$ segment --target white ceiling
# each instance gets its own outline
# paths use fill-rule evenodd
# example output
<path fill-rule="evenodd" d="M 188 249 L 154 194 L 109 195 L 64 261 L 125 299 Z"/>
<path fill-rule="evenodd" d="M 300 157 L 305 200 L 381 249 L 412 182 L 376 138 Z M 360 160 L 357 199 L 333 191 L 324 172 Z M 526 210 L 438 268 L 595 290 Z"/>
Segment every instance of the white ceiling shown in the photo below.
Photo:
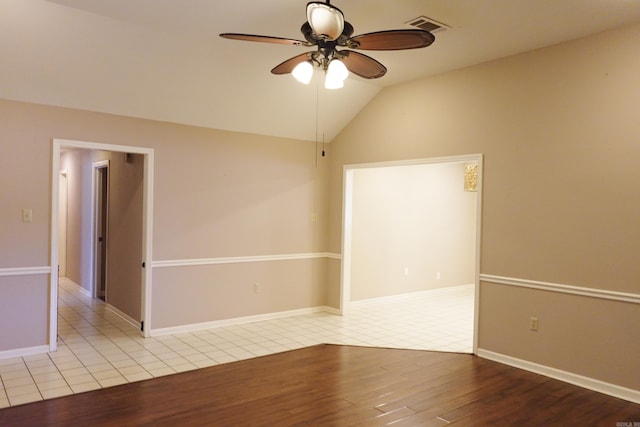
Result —
<path fill-rule="evenodd" d="M 640 0 L 334 0 L 332 4 L 340 8 L 355 28 L 355 34 L 408 27 L 406 22 L 423 14 L 452 28 L 437 34 L 435 44 L 425 49 L 385 52 L 364 52 L 388 66 L 388 75 L 376 80 L 365 80 L 352 75 L 341 90 L 328 91 L 315 81 L 306 87 L 289 76 L 274 76 L 269 72 L 275 65 L 310 48 L 228 40 L 217 37 L 222 32 L 249 33 L 301 39 L 299 29 L 305 19 L 305 0 L 0 0 L 0 98 L 27 101 L 221 129 L 310 140 L 317 138 L 329 141 L 384 87 L 542 47 L 640 21 Z"/>

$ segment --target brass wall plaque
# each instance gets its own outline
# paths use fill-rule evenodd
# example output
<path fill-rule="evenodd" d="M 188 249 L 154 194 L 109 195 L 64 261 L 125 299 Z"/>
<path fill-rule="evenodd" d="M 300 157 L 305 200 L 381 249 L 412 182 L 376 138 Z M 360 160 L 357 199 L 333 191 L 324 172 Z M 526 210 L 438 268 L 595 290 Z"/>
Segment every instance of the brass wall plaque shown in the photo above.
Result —
<path fill-rule="evenodd" d="M 466 165 L 465 167 L 464 186 L 464 190 L 467 192 L 477 192 L 478 170 L 478 165 Z"/>

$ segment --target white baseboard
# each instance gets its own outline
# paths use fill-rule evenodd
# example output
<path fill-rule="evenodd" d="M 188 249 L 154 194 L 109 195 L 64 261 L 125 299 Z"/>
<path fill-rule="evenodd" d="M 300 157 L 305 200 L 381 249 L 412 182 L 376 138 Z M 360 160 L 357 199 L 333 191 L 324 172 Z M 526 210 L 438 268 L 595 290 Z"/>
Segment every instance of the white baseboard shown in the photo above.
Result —
<path fill-rule="evenodd" d="M 323 312 L 327 312 L 333 314 L 339 314 L 339 310 L 332 307 L 322 306 L 314 307 L 287 311 L 271 313 L 227 319 L 171 327 L 154 329 L 150 329 L 150 336 L 153 337 L 183 333 L 193 332 L 208 329 L 251 323 L 260 321 L 271 320 L 301 315 Z"/>
<path fill-rule="evenodd" d="M 430 289 L 419 291 L 401 294 L 385 296 L 353 301 L 349 303 L 350 307 L 359 306 L 374 305 L 372 304 L 386 303 L 402 301 L 426 295 L 437 295 L 438 293 L 451 292 L 455 290 L 461 290 L 461 289 L 474 286 L 474 284 L 467 284 L 463 285 L 457 285 L 453 286 Z"/>
<path fill-rule="evenodd" d="M 45 353 L 49 352 L 49 345 L 42 345 L 38 346 L 23 348 L 0 351 L 0 359 L 6 359 L 20 357 L 28 356 Z"/>
<path fill-rule="evenodd" d="M 114 314 L 126 321 L 126 322 L 130 324 L 138 329 L 140 329 L 141 325 L 140 321 L 138 321 L 134 319 L 128 315 L 112 305 L 108 303 L 107 302 L 106 307 L 106 308 Z"/>
<path fill-rule="evenodd" d="M 338 308 L 331 307 L 327 306 L 317 307 L 321 310 L 316 311 L 318 312 L 324 312 L 335 315 L 341 315 L 340 309 Z"/>
<path fill-rule="evenodd" d="M 477 356 L 539 374 L 588 389 L 622 399 L 632 402 L 640 404 L 640 391 L 627 388 L 595 379 L 569 372 L 546 366 L 483 349 L 478 349 Z"/>
<path fill-rule="evenodd" d="M 65 277 L 65 281 L 70 285 L 77 291 L 85 296 L 90 297 L 91 299 L 92 296 L 90 291 L 84 288 L 70 279 Z"/>

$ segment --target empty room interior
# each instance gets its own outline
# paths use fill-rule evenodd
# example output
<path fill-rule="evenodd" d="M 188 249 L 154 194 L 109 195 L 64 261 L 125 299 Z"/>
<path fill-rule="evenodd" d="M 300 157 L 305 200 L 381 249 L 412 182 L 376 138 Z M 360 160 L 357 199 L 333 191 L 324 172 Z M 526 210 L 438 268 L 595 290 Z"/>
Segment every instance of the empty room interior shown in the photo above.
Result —
<path fill-rule="evenodd" d="M 499 0 L 471 4 L 459 0 L 212 2 L 63 0 L 0 0 L 0 186 L 0 423 L 37 424 L 34 413 L 65 413 L 59 403 L 133 386 L 138 394 L 160 382 L 198 374 L 224 384 L 210 389 L 244 396 L 234 405 L 202 398 L 193 420 L 154 408 L 165 422 L 194 422 L 199 414 L 211 424 L 230 425 L 244 419 L 250 425 L 558 425 L 571 417 L 547 405 L 564 403 L 580 412 L 584 423 L 640 422 L 640 188 L 637 184 L 640 161 L 640 3 L 628 0 L 532 2 Z M 500 397 L 523 393 L 518 403 L 530 408 L 526 420 L 484 393 L 498 383 Z M 393 379 L 363 375 L 367 364 L 411 382 L 389 391 Z M 473 386 L 456 377 L 435 388 L 441 373 L 471 375 L 489 382 Z M 321 369 L 342 387 L 312 386 L 313 371 Z M 336 86 L 329 80 L 336 62 L 346 67 L 348 76 Z M 224 376 L 246 379 L 245 392 L 233 388 Z M 289 389 L 317 400 L 301 402 L 283 393 Z M 298 64 L 313 69 L 306 82 L 299 81 Z M 496 381 L 502 375 L 527 381 L 528 386 Z M 493 407 L 506 412 L 500 423 L 485 412 Z M 120 424 L 161 422 L 145 417 Z M 349 392 L 352 374 L 363 382 Z"/>

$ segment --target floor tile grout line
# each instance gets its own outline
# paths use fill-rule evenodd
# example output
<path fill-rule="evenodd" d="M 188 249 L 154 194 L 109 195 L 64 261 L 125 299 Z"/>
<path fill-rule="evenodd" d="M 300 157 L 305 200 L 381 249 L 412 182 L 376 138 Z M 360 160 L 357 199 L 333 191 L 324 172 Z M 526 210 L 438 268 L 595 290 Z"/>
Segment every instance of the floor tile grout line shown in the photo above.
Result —
<path fill-rule="evenodd" d="M 44 396 L 42 395 L 41 391 L 37 385 L 37 383 L 30 370 L 27 361 L 25 357 L 21 357 L 23 363 L 31 379 L 32 383 L 36 388 L 41 398 L 40 400 L 44 400 Z M 3 387 L 8 400 L 11 405 L 11 399 L 8 391 L 4 385 L 4 381 L 2 381 Z"/>
<path fill-rule="evenodd" d="M 1 374 L 0 376 L 0 385 L 2 386 L 2 390 L 4 394 L 5 398 L 5 399 L 9 404 L 11 407 L 11 403 L 9 398 L 8 393 L 4 384 L 4 379 L 3 381 Z"/>
<path fill-rule="evenodd" d="M 103 388 L 99 381 L 88 368 L 87 366 L 78 355 L 74 352 L 72 348 L 67 346 L 69 350 L 75 357 L 82 366 L 86 369 L 88 373 L 100 387 L 101 388 Z M 73 387 L 69 382 L 69 380 L 55 362 L 54 360 L 53 362 L 59 370 L 60 374 L 63 378 L 67 384 L 69 388 L 73 391 Z M 87 341 L 87 344 L 93 346 L 90 342 Z M 73 329 L 77 331 L 77 330 L 78 329 L 74 328 Z M 65 340 L 62 337 L 63 341 Z M 111 366 L 115 369 L 115 367 Z"/>
<path fill-rule="evenodd" d="M 119 374 L 127 383 L 131 382 L 121 370 L 113 364 L 111 360 L 103 353 L 97 348 L 91 342 L 87 341 L 87 345 L 88 344 L 101 355 L 112 368 L 119 373 Z M 137 366 L 141 368 L 146 372 L 153 377 L 153 375 L 146 370 L 138 361 L 133 358 L 120 346 L 110 338 L 103 333 L 101 331 L 100 334 L 104 336 L 104 338 L 113 344 L 130 357 L 134 362 L 135 360 Z M 89 373 L 92 377 L 100 386 L 100 388 L 104 388 L 99 380 L 94 375 L 89 369 L 88 367 L 76 353 L 71 350 L 76 357 Z M 122 329 L 115 325 L 111 322 L 107 320 L 108 323 L 117 329 L 126 334 Z M 84 303 L 84 300 L 79 302 Z M 100 312 L 95 314 L 100 315 Z M 95 327 L 94 323 L 91 325 Z"/>

